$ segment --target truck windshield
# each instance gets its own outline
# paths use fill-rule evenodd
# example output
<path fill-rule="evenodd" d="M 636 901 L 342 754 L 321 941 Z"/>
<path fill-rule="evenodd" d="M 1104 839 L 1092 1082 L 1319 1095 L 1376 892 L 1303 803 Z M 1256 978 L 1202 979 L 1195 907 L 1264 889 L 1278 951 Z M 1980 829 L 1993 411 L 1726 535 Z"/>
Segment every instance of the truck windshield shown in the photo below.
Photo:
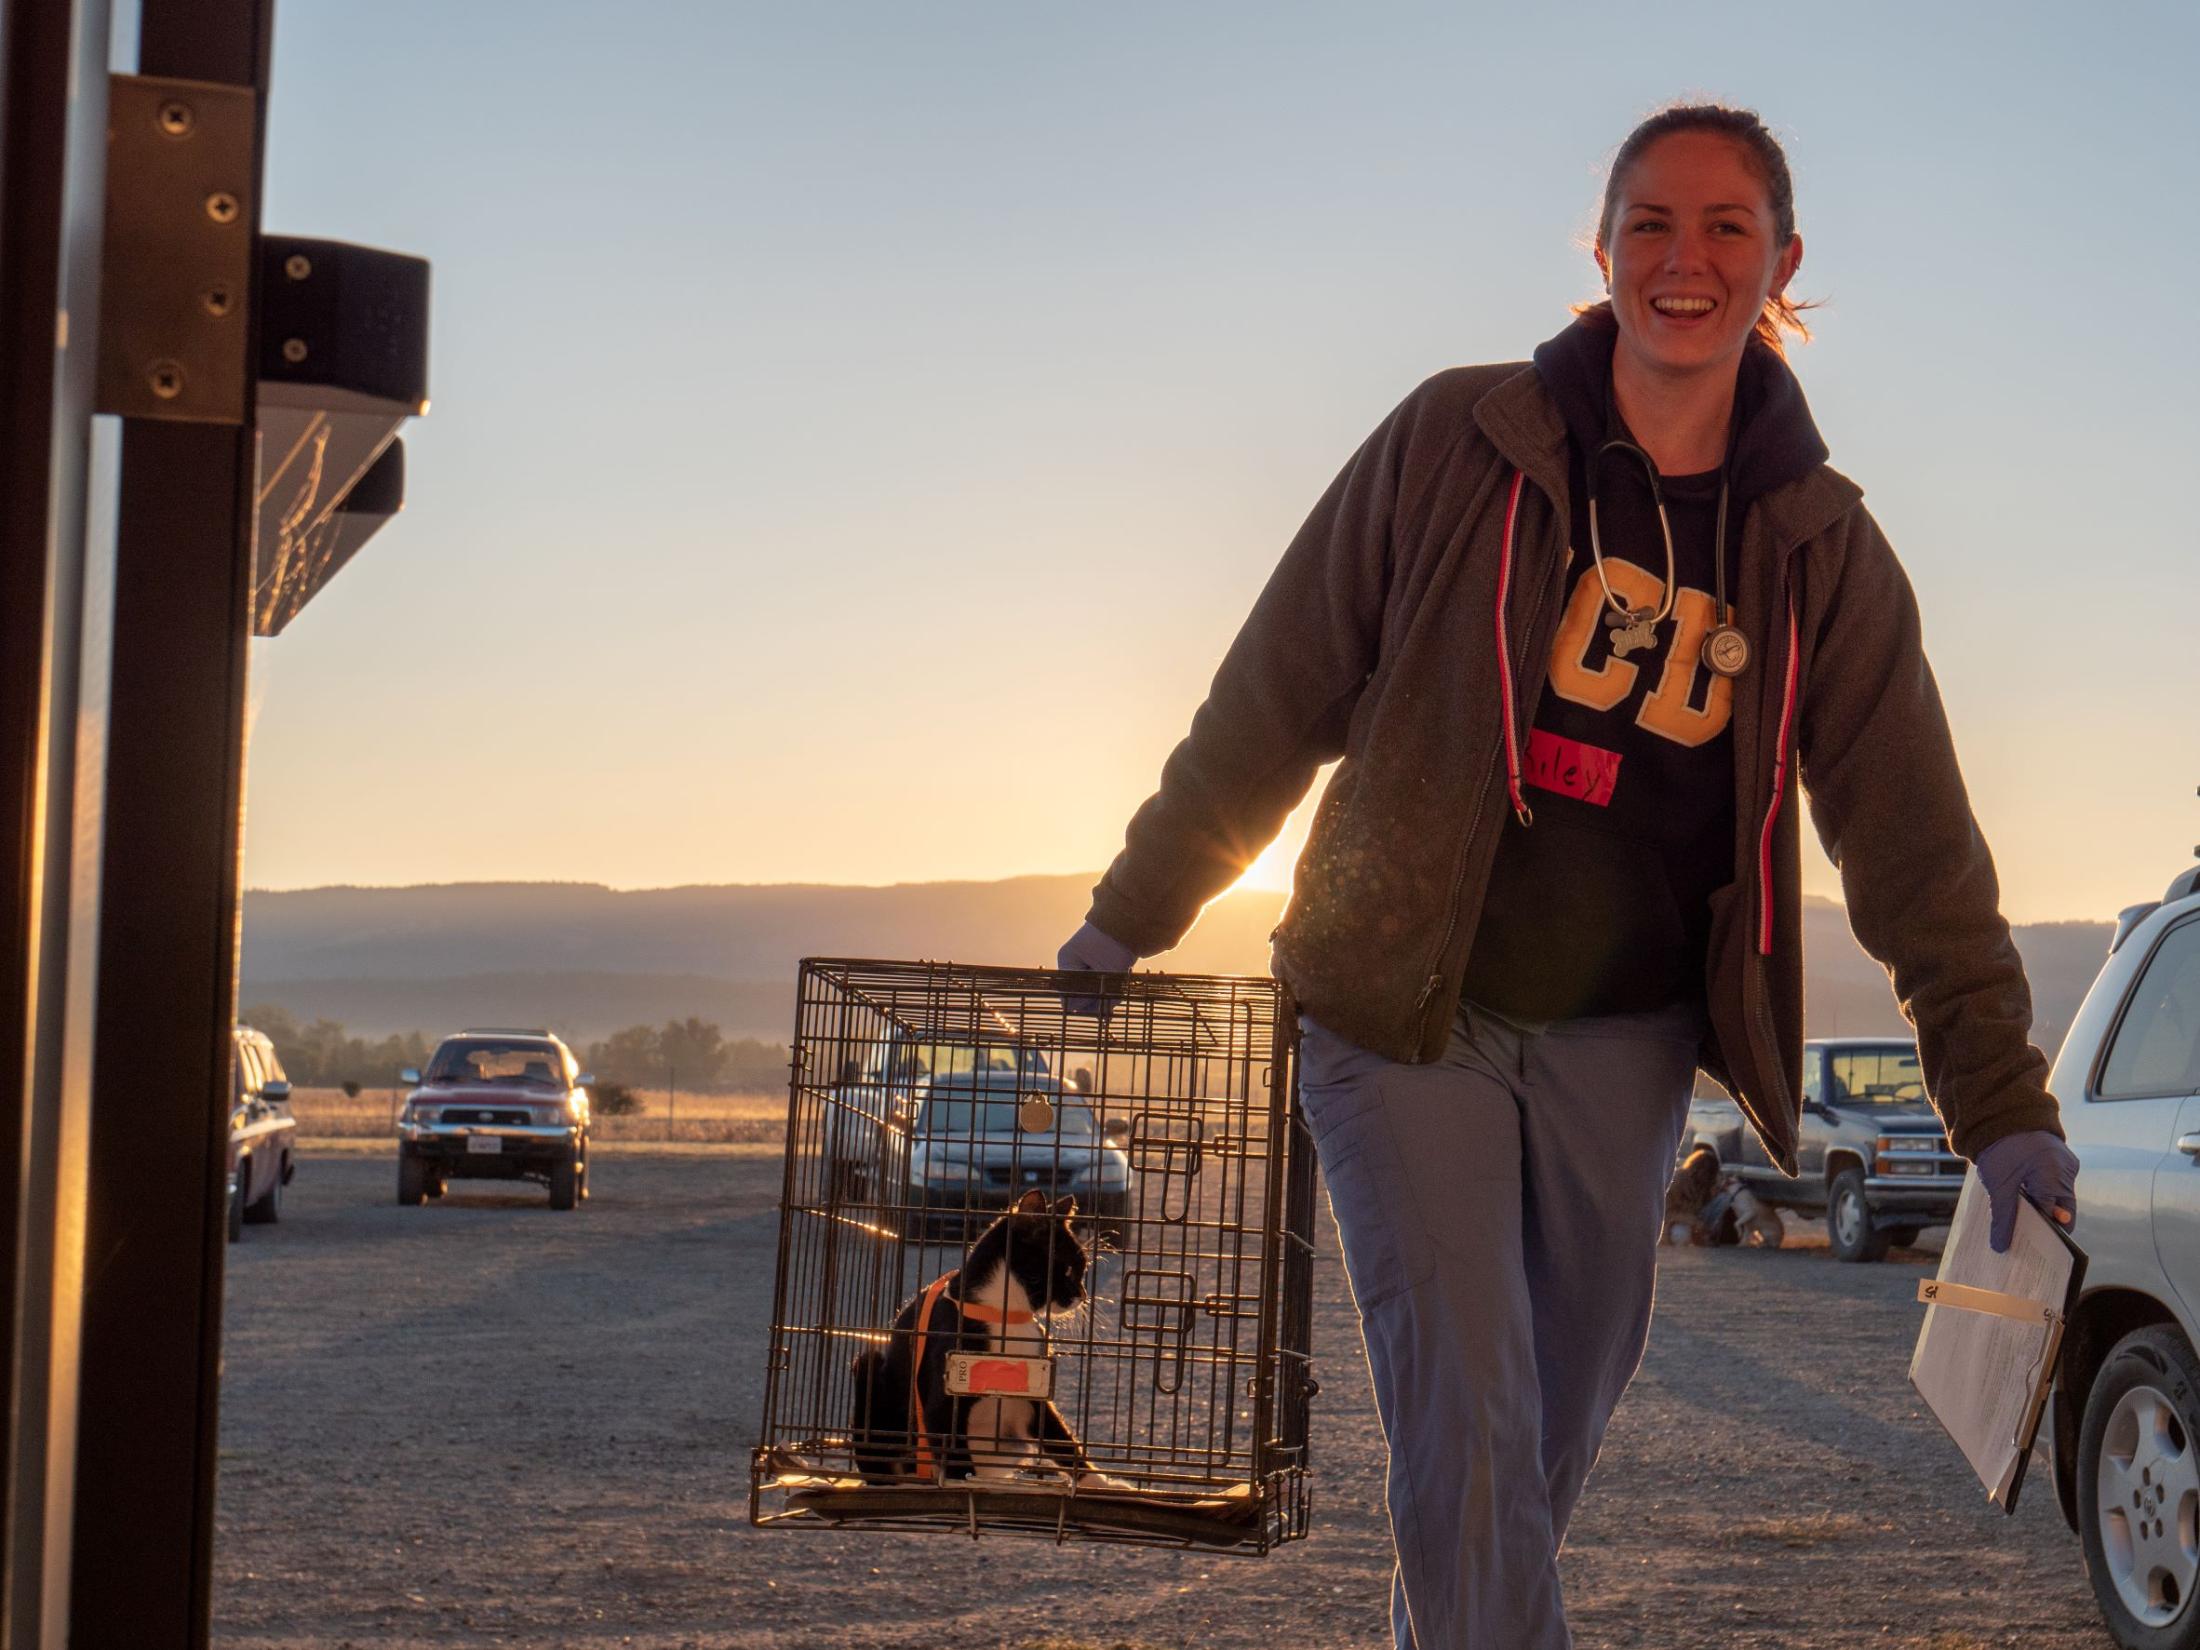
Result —
<path fill-rule="evenodd" d="M 1011 1098 L 985 1099 L 934 1096 L 927 1101 L 918 1133 L 941 1139 L 967 1139 L 975 1136 L 1044 1133 L 1077 1140 L 1093 1139 L 1098 1133 L 1090 1111 L 1081 1105 L 1056 1105 L 1053 1110 L 1053 1127 L 1045 1131 L 1028 1131 L 1019 1128 L 1019 1103 Z"/>
<path fill-rule="evenodd" d="M 1827 1098 L 1832 1104 L 1857 1106 L 1880 1105 L 1916 1106 L 1925 1103 L 1926 1093 L 1918 1054 L 1913 1044 L 1835 1051 L 1829 1063 L 1832 1082 Z"/>
<path fill-rule="evenodd" d="M 895 1046 L 890 1057 L 888 1076 L 900 1081 L 927 1076 L 934 1078 L 1000 1074 L 1009 1076 L 1044 1077 L 1050 1075 L 1045 1057 L 1038 1050 L 1010 1046 L 931 1043 L 912 1043 Z"/>
<path fill-rule="evenodd" d="M 426 1078 L 430 1084 L 518 1083 L 549 1088 L 564 1088 L 558 1052 L 539 1044 L 512 1044 L 492 1042 L 471 1042 L 460 1044 L 447 1043 L 438 1049 Z"/>

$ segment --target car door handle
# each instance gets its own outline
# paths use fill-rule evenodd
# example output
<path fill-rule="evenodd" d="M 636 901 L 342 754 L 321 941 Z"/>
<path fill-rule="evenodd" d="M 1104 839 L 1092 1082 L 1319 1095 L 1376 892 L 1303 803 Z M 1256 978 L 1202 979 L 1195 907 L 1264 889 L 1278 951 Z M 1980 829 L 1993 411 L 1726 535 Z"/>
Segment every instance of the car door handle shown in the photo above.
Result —
<path fill-rule="evenodd" d="M 2183 1135 L 2177 1142 L 2177 1150 L 2189 1157 L 2200 1159 L 2200 1131 Z"/>

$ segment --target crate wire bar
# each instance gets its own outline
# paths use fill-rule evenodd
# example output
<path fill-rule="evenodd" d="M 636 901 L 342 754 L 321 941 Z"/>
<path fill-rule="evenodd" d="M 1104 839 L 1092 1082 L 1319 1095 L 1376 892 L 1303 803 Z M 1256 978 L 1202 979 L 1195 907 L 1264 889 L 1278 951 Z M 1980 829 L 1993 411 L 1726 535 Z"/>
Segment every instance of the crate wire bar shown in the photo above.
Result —
<path fill-rule="evenodd" d="M 1108 975 L 919 962 L 808 959 L 800 967 L 774 1307 L 761 1434 L 751 1460 L 751 1522 L 767 1526 L 924 1528 L 1199 1547 L 1253 1554 L 1306 1533 L 1309 1503 L 1307 1443 L 1314 1158 L 1296 1098 L 1296 1022 L 1274 980 L 1147 973 Z M 1081 1307 L 1040 1318 L 1045 1334 L 944 1317 L 920 1336 L 915 1304 L 1019 1200 L 1048 1211 L 1011 1218 L 1002 1233 L 1020 1275 L 1044 1276 L 1072 1240 L 1089 1252 Z M 906 1392 L 912 1356 L 924 1349 L 1010 1356 L 959 1362 L 965 1438 L 942 1438 L 908 1416 L 909 1403 L 857 1414 L 882 1385 Z M 1065 1450 L 1026 1442 L 1031 1406 L 966 1395 L 1047 1391 L 1075 1442 Z M 859 1394 L 859 1358 L 874 1358 Z"/>

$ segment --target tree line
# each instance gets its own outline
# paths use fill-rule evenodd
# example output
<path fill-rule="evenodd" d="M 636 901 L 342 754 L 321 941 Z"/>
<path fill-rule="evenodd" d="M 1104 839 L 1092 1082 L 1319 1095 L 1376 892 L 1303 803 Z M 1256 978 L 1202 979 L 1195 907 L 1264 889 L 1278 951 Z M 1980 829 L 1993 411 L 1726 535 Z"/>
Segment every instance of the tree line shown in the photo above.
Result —
<path fill-rule="evenodd" d="M 264 1032 L 271 1040 L 290 1082 L 299 1087 L 336 1087 L 352 1084 L 376 1089 L 396 1086 L 400 1068 L 425 1065 L 433 1046 L 420 1031 L 389 1035 L 375 1041 L 348 1034 L 342 1023 L 323 1017 L 303 1025 L 279 1005 L 261 1004 L 246 1008 L 239 1022 Z"/>
<path fill-rule="evenodd" d="M 746 1038 L 728 1039 L 717 1024 L 693 1016 L 654 1027 L 640 1024 L 626 1027 L 576 1053 L 585 1067 L 603 1081 L 631 1088 L 675 1087 L 685 1092 L 776 1091 L 787 1083 L 789 1054 L 785 1045 Z M 259 1004 L 245 1010 L 240 1020 L 269 1036 L 291 1082 L 302 1087 L 394 1087 L 402 1067 L 425 1067 L 435 1045 L 419 1030 L 372 1039 L 349 1035 L 342 1023 L 323 1017 L 304 1024 L 278 1004 Z"/>
<path fill-rule="evenodd" d="M 718 1024 L 690 1016 L 683 1020 L 669 1020 L 660 1027 L 634 1024 L 588 1046 L 584 1062 L 599 1078 L 631 1087 L 671 1087 L 690 1092 L 771 1091 L 786 1087 L 790 1055 L 785 1045 L 746 1038 L 727 1040 Z"/>

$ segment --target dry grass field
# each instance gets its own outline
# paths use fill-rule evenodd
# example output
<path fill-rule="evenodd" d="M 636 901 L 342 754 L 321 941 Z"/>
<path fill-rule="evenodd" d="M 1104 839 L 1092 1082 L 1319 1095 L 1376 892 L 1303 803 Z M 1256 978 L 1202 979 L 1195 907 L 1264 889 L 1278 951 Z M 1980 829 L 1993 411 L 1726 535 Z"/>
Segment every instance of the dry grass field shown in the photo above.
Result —
<path fill-rule="evenodd" d="M 623 1116 L 597 1116 L 592 1129 L 598 1141 L 706 1144 L 782 1143 L 786 1137 L 787 1093 L 698 1094 L 636 1089 L 643 1110 Z M 302 1141 L 394 1139 L 396 1120 L 404 1098 L 403 1089 L 369 1089 L 354 1098 L 335 1088 L 301 1088 L 293 1092 L 292 1103 Z"/>

